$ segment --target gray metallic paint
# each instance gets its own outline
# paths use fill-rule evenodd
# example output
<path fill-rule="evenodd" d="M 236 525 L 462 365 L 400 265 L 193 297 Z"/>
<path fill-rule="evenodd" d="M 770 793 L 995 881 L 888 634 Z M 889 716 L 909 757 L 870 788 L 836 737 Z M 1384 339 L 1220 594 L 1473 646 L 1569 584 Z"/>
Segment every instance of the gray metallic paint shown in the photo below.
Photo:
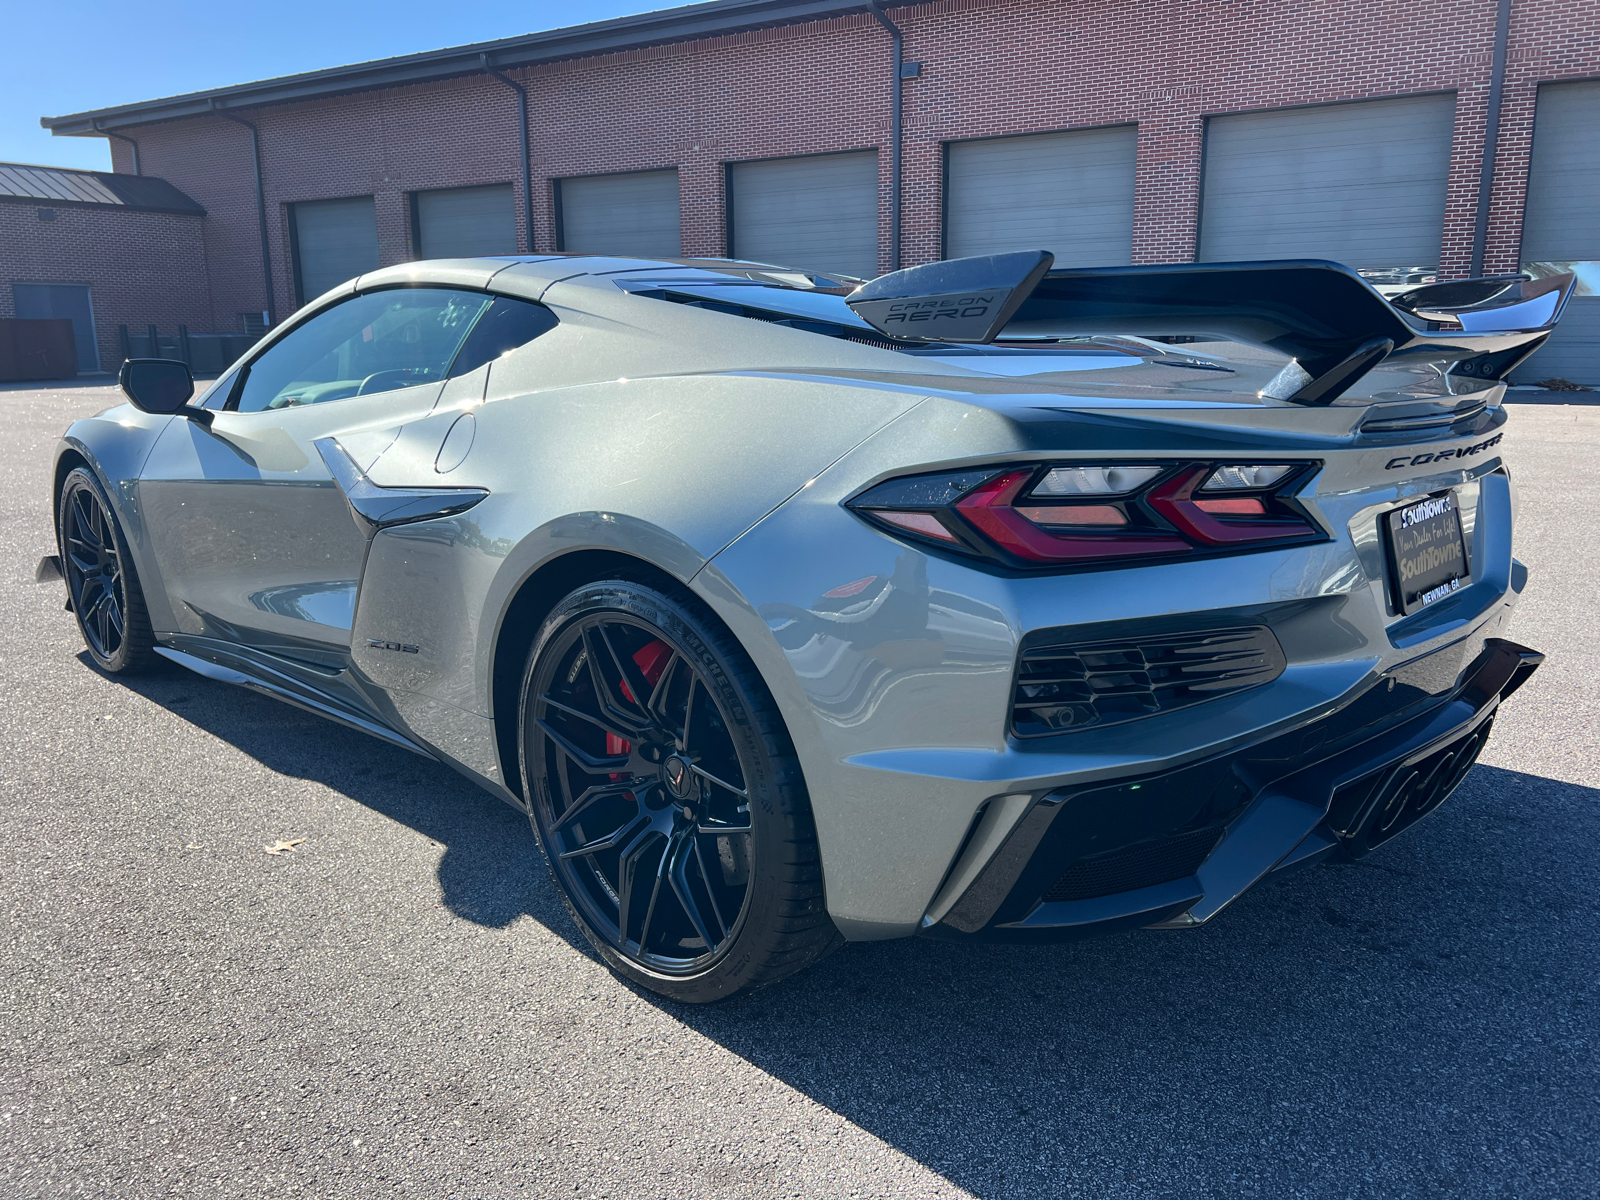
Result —
<path fill-rule="evenodd" d="M 218 413 L 212 430 L 120 406 L 71 428 L 65 440 L 99 471 L 127 533 L 159 634 L 177 659 L 222 679 L 242 675 L 291 698 L 337 675 L 332 716 L 378 725 L 454 765 L 512 803 L 495 736 L 494 662 L 505 616 L 526 580 L 567 553 L 600 548 L 644 560 L 693 589 L 731 629 L 757 665 L 787 723 L 805 772 L 821 841 L 829 910 L 847 938 L 901 937 L 948 908 L 1034 798 L 1060 786 L 1180 764 L 1323 717 L 1400 665 L 1450 646 L 1466 657 L 1504 627 L 1516 595 L 1510 534 L 1515 495 L 1497 452 L 1450 470 L 1386 470 L 1396 447 L 1465 445 L 1484 436 L 1373 440 L 1358 431 L 1374 402 L 1401 412 L 1498 400 L 1498 388 L 1465 392 L 1430 367 L 1383 366 L 1329 408 L 1286 407 L 1258 395 L 1283 361 L 1240 346 L 1138 347 L 1132 364 L 1017 378 L 626 294 L 607 273 L 683 274 L 685 268 L 621 259 L 542 258 L 410 264 L 377 272 L 324 295 L 262 344 L 355 290 L 427 282 L 486 289 L 548 303 L 561 324 L 524 348 L 449 384 L 270 414 Z M 1261 457 L 1322 463 L 1299 497 L 1328 540 L 1243 554 L 1057 574 L 996 573 L 894 538 L 856 519 L 841 502 L 892 473 L 1025 459 Z M 1277 682 L 1176 713 L 1024 744 L 1005 735 L 1017 644 L 1030 629 L 1198 613 L 1256 618 L 1272 626 L 1290 662 Z M 1377 521 L 1395 503 L 1447 487 L 1462 487 L 1475 582 L 1447 601 L 1401 620 L 1387 596 Z M 489 496 L 466 513 L 361 534 L 312 441 L 334 435 L 377 486 L 487 488 Z M 353 610 L 347 622 L 317 620 L 305 597 L 346 587 Z M 1306 831 L 1277 813 L 1285 855 Z M 960 863 L 955 856 L 986 801 L 989 815 Z M 415 655 L 369 646 L 368 641 L 415 644 Z M 868 579 L 855 600 L 826 594 Z"/>

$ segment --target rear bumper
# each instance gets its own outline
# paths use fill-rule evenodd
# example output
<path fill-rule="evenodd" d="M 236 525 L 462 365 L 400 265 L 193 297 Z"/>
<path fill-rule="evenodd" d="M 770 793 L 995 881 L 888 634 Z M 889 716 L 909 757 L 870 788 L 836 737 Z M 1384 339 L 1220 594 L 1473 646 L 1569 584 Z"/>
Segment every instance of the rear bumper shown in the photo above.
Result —
<path fill-rule="evenodd" d="M 947 939 L 1001 941 L 1056 940 L 1128 925 L 1180 928 L 1202 924 L 1266 874 L 1334 853 L 1363 854 L 1435 809 L 1458 785 L 1485 744 L 1498 705 L 1532 675 L 1543 655 L 1503 639 L 1490 639 L 1453 688 L 1419 710 L 1395 710 L 1393 680 L 1383 680 L 1342 708 L 1311 725 L 1164 773 L 1054 791 L 1034 801 L 962 894 L 924 934 Z"/>

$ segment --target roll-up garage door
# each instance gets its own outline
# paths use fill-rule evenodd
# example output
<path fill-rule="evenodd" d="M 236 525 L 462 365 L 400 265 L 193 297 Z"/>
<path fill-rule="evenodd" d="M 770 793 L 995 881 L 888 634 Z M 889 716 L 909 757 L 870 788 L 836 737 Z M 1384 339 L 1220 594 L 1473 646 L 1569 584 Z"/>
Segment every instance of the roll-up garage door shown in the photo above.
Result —
<path fill-rule="evenodd" d="M 1573 270 L 1579 277 L 1579 284 L 1549 342 L 1514 373 L 1517 382 L 1531 382 L 1555 377 L 1590 386 L 1600 385 L 1600 81 L 1542 85 L 1538 95 L 1521 252 L 1523 269 L 1537 275 Z"/>
<path fill-rule="evenodd" d="M 869 151 L 735 163 L 729 166 L 730 252 L 734 257 L 799 269 L 869 278 L 878 274 L 878 152 Z"/>
<path fill-rule="evenodd" d="M 666 170 L 567 178 L 557 180 L 560 249 L 569 252 L 664 258 L 675 258 L 681 255 L 681 224 L 677 170 Z"/>
<path fill-rule="evenodd" d="M 1323 257 L 1403 283 L 1408 268 L 1430 271 L 1438 267 L 1454 114 L 1454 96 L 1448 93 L 1211 117 L 1207 123 L 1199 256 L 1203 262 Z"/>
<path fill-rule="evenodd" d="M 414 193 L 414 217 L 418 251 L 423 258 L 451 258 L 487 255 L 511 255 L 517 253 L 517 238 L 512 186 L 507 184 L 436 190 Z"/>
<path fill-rule="evenodd" d="M 345 281 L 377 268 L 379 263 L 374 201 L 370 195 L 345 199 L 295 203 L 291 210 L 295 239 L 295 261 L 298 302 L 303 304 Z"/>
<path fill-rule="evenodd" d="M 951 258 L 1027 249 L 1050 249 L 1059 266 L 1108 266 L 1131 262 L 1137 128 L 1129 126 L 958 142 L 948 144 L 946 199 L 946 255 Z"/>

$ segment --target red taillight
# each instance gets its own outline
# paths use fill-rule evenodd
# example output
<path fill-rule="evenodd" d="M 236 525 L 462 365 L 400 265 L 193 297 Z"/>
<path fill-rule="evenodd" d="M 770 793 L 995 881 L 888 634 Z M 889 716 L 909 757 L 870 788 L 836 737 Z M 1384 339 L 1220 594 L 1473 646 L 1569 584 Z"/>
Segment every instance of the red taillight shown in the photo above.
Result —
<path fill-rule="evenodd" d="M 1266 516 L 1266 508 L 1264 502 L 1258 498 L 1247 497 L 1230 499 L 1199 499 L 1193 502 L 1198 509 L 1213 516 Z"/>
<path fill-rule="evenodd" d="M 885 510 L 878 513 L 880 519 L 908 531 L 955 544 L 957 539 L 934 514 L 919 512 L 898 512 Z"/>
<path fill-rule="evenodd" d="M 1320 534 L 1294 503 L 1278 495 L 1303 477 L 1311 464 L 1207 464 L 1038 464 L 902 477 L 881 483 L 847 503 L 853 510 L 892 529 L 958 551 L 1023 566 L 1090 565 L 1119 559 L 1158 558 L 1313 538 Z"/>
<path fill-rule="evenodd" d="M 1053 532 L 1029 519 L 1013 507 L 1014 500 L 1037 472 L 1033 467 L 1004 473 L 958 500 L 955 509 L 979 531 L 1006 551 L 1033 562 L 1067 562 L 1157 554 L 1186 553 L 1193 548 L 1181 538 L 1162 534 L 1072 535 Z"/>
<path fill-rule="evenodd" d="M 1305 520 L 1268 518 L 1266 504 L 1259 497 L 1217 498 L 1205 497 L 1195 500 L 1192 495 L 1211 472 L 1209 466 L 1201 466 L 1180 473 L 1151 491 L 1147 498 L 1151 507 L 1184 534 L 1203 545 L 1228 546 L 1254 542 L 1274 541 L 1304 536 L 1314 531 Z M 1254 502 L 1255 512 L 1244 506 L 1249 500 Z"/>

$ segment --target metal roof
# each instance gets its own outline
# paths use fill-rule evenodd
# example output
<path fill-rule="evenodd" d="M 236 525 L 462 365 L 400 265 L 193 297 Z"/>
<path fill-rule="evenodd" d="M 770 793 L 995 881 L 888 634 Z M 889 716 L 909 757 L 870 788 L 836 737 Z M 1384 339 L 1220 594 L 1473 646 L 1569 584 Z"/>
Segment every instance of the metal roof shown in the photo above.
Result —
<path fill-rule="evenodd" d="M 0 202 L 22 202 L 54 205 L 118 207 L 135 210 L 205 215 L 204 208 L 165 179 L 150 177 L 0 162 Z"/>
<path fill-rule="evenodd" d="M 136 125 L 202 115 L 211 111 L 287 103 L 481 73 L 491 66 L 499 70 L 803 22 L 870 10 L 865 0 L 714 0 L 703 3 L 492 41 L 304 73 L 165 98 L 40 119 L 41 125 L 59 136 L 91 136 Z M 898 0 L 896 8 L 926 0 Z"/>

